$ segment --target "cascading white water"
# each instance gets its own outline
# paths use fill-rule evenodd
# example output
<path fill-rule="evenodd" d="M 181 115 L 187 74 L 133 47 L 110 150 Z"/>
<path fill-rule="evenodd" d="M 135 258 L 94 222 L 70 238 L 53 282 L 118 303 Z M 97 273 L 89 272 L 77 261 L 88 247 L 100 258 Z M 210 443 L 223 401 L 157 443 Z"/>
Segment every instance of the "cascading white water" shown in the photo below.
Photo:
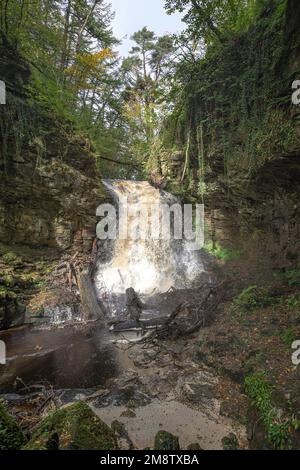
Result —
<path fill-rule="evenodd" d="M 132 287 L 141 295 L 149 296 L 153 293 L 166 292 L 172 287 L 176 289 L 188 288 L 203 270 L 201 259 L 199 252 L 191 250 L 188 243 L 183 240 L 172 239 L 168 240 L 136 239 L 129 238 L 123 240 L 118 238 L 114 243 L 112 258 L 110 262 L 98 265 L 95 280 L 96 288 L 100 298 L 108 298 L 112 295 L 124 294 L 127 288 Z M 156 189 L 147 182 L 125 181 L 110 181 L 104 183 L 117 202 L 121 198 L 127 197 L 128 205 L 133 204 L 145 212 L 154 205 L 171 204 L 178 202 L 173 196 L 166 192 Z M 136 230 L 136 220 L 132 217 L 128 217 L 128 233 L 132 229 Z"/>

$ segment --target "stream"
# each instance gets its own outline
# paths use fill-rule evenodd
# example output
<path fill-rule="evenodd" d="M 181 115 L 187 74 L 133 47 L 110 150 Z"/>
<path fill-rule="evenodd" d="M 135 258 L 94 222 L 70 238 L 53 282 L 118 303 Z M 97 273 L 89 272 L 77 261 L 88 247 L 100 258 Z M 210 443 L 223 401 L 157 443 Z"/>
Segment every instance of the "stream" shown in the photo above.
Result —
<path fill-rule="evenodd" d="M 192 343 L 183 338 L 175 342 L 145 346 L 139 340 L 148 335 L 152 328 L 162 323 L 181 304 L 187 301 L 196 306 L 201 302 L 203 281 L 212 282 L 209 266 L 203 252 L 190 249 L 186 240 L 165 240 L 119 239 L 114 242 L 103 243 L 103 248 L 98 255 L 98 260 L 93 280 L 97 295 L 107 313 L 107 320 L 113 323 L 126 318 L 126 289 L 133 287 L 144 305 L 140 320 L 146 326 L 133 328 L 106 328 L 95 322 L 84 324 L 74 320 L 58 322 L 50 323 L 31 325 L 0 332 L 0 339 L 5 342 L 7 350 L 7 364 L 0 366 L 0 392 L 7 401 L 13 403 L 24 403 L 33 392 L 32 386 L 44 386 L 52 388 L 61 405 L 84 399 L 104 421 L 109 424 L 116 419 L 124 423 L 135 448 L 152 447 L 156 431 L 163 429 L 180 436 L 181 447 L 198 441 L 204 449 L 220 449 L 222 438 L 234 430 L 243 441 L 245 431 L 229 419 L 220 415 L 220 403 L 216 392 L 218 380 L 210 371 L 194 362 L 191 352 Z M 169 193 L 153 188 L 148 182 L 120 181 L 106 181 L 105 185 L 116 204 L 124 197 L 141 211 L 149 209 L 151 205 L 172 204 L 178 202 Z M 136 231 L 136 219 L 129 216 L 128 225 Z"/>

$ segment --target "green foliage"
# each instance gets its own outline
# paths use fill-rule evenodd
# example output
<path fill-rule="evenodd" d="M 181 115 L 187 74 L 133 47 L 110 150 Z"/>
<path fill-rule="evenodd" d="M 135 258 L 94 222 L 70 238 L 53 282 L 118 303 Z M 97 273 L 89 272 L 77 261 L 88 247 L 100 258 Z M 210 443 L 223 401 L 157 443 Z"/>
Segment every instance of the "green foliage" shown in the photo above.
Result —
<path fill-rule="evenodd" d="M 245 385 L 246 393 L 252 400 L 253 405 L 257 408 L 261 419 L 265 427 L 268 441 L 274 449 L 283 450 L 290 447 L 290 428 L 297 429 L 299 422 L 294 419 L 283 419 L 277 409 L 272 405 L 272 399 L 273 387 L 268 382 L 265 373 L 256 373 L 245 378 Z"/>
<path fill-rule="evenodd" d="M 0 285 L 0 299 L 8 299 L 12 300 L 17 298 L 17 296 L 13 291 L 9 290 L 6 286 Z"/>
<path fill-rule="evenodd" d="M 186 23 L 189 34 L 193 37 L 201 37 L 209 45 L 216 42 L 223 42 L 234 33 L 239 33 L 245 31 L 253 21 L 259 15 L 263 8 L 268 2 L 268 0 L 218 0 L 214 1 L 208 0 L 165 0 L 165 6 L 168 13 L 170 14 L 178 11 L 185 14 L 183 21 Z"/>
<path fill-rule="evenodd" d="M 288 297 L 286 300 L 286 306 L 288 310 L 296 310 L 300 312 L 300 294 L 293 294 L 289 296 Z"/>
<path fill-rule="evenodd" d="M 25 437 L 17 423 L 13 417 L 9 415 L 4 406 L 2 402 L 0 402 L 0 451 L 9 450 L 18 450 L 24 445 L 26 441 Z"/>
<path fill-rule="evenodd" d="M 122 67 L 125 89 L 122 115 L 129 129 L 127 147 L 128 151 L 140 165 L 146 178 L 149 174 L 154 178 L 162 174 L 162 157 L 161 153 L 162 145 L 160 134 L 163 118 L 169 105 L 166 101 L 166 91 L 169 85 L 171 71 L 173 66 L 174 46 L 172 36 L 166 35 L 156 38 L 154 32 L 145 27 L 141 30 L 136 32 L 131 39 L 136 43 L 130 52 L 130 56 L 123 61 Z"/>
<path fill-rule="evenodd" d="M 217 244 L 214 245 L 212 242 L 208 242 L 210 243 L 205 244 L 204 249 L 207 252 L 213 255 L 218 259 L 224 261 L 232 261 L 240 259 L 242 255 L 242 251 L 240 250 L 236 250 L 228 248 L 224 248 Z"/>
<path fill-rule="evenodd" d="M 7 2 L 7 8 L 0 9 L 1 36 L 31 64 L 31 78 L 26 87 L 31 99 L 25 115 L 21 116 L 20 105 L 10 107 L 8 120 L 7 109 L 0 123 L 4 155 L 8 142 L 15 142 L 15 151 L 18 155 L 24 142 L 32 142 L 37 156 L 37 167 L 46 154 L 47 128 L 31 117 L 38 112 L 60 122 L 68 121 L 73 133 L 82 133 L 92 141 L 98 160 L 98 168 L 108 176 L 142 176 L 175 178 L 167 158 L 176 148 L 186 149 L 186 170 L 179 178 L 188 180 L 188 192 L 203 200 L 209 188 L 205 178 L 211 169 L 206 155 L 211 148 L 218 148 L 224 157 L 224 177 L 229 183 L 232 170 L 240 166 L 247 171 L 254 171 L 266 156 L 279 149 L 284 151 L 295 138 L 292 124 L 288 124 L 284 112 L 271 110 L 265 116 L 261 111 L 264 106 L 269 108 L 272 91 L 270 71 L 280 52 L 279 48 L 272 54 L 268 53 L 279 42 L 285 1 L 280 0 L 272 2 L 273 13 L 266 19 L 259 16 L 268 0 L 166 0 L 166 12 L 184 11 L 188 31 L 176 38 L 169 35 L 156 37 L 154 32 L 145 27 L 131 36 L 135 44 L 129 56 L 122 63 L 114 49 L 117 42 L 111 32 L 112 12 L 106 2 L 91 0 L 58 0 L 54 2 L 39 0 L 35 2 Z M 256 18 L 258 23 L 254 33 L 236 45 L 237 54 L 232 54 L 230 41 L 252 26 Z M 253 65 L 256 43 L 262 45 L 263 74 Z M 254 95 L 259 103 L 249 117 L 249 109 Z M 142 170 L 136 171 L 119 162 L 132 162 Z M 229 137 L 230 131 L 243 137 L 239 139 Z M 105 157 L 116 160 L 119 164 L 103 161 Z M 260 94 L 265 94 L 262 107 Z M 241 140 L 236 146 L 232 140 Z"/>
<path fill-rule="evenodd" d="M 168 432 L 161 430 L 156 434 L 155 439 L 154 446 L 154 450 L 180 450 L 179 441 L 178 437 Z"/>
<path fill-rule="evenodd" d="M 284 344 L 287 348 L 291 348 L 292 343 L 297 339 L 297 335 L 295 330 L 293 327 L 289 327 L 281 334 L 281 338 Z"/>
<path fill-rule="evenodd" d="M 46 143 L 49 132 L 49 120 L 59 122 L 63 132 L 65 126 L 71 128 L 72 134 L 84 134 L 86 139 L 90 138 L 99 155 L 110 157 L 112 153 L 119 160 L 126 159 L 128 155 L 127 149 L 128 135 L 127 128 L 122 115 L 123 95 L 125 84 L 124 74 L 119 65 L 119 59 L 113 49 L 117 42 L 112 34 L 111 23 L 113 17 L 109 5 L 102 1 L 88 0 L 59 0 L 52 2 L 45 0 L 39 0 L 35 2 L 6 2 L 6 8 L 0 8 L 0 26 L 1 30 L 0 43 L 1 52 L 9 49 L 17 62 L 19 54 L 26 66 L 30 65 L 30 79 L 29 84 L 27 74 L 22 78 L 22 68 L 16 72 L 16 83 L 10 84 L 10 89 L 19 94 L 19 87 L 23 86 L 27 95 L 26 106 L 23 99 L 16 100 L 13 93 L 8 93 L 8 105 L 0 110 L 0 131 L 5 159 L 6 172 L 8 176 L 11 155 L 20 154 L 23 146 L 29 142 L 37 155 L 37 167 L 41 162 L 42 158 L 47 152 Z M 112 168 L 121 169 L 120 164 Z M 99 160 L 102 169 L 103 161 Z"/>
<path fill-rule="evenodd" d="M 274 277 L 284 282 L 290 287 L 295 287 L 300 286 L 300 267 L 298 267 L 298 268 L 286 271 L 287 272 L 277 273 L 274 276 Z"/>
<path fill-rule="evenodd" d="M 11 264 L 13 265 L 18 264 L 21 262 L 21 258 L 12 251 L 6 252 L 8 253 L 3 254 L 2 259 L 4 263 Z"/>
<path fill-rule="evenodd" d="M 176 66 L 176 73 L 169 96 L 174 102 L 172 111 L 168 116 L 163 134 L 164 146 L 172 148 L 174 143 L 184 149 L 191 127 L 190 164 L 190 171 L 196 183 L 195 197 L 204 200 L 217 190 L 227 190 L 229 195 L 232 186 L 255 174 L 272 156 L 286 153 L 288 149 L 294 148 L 298 141 L 295 123 L 290 119 L 288 107 L 290 97 L 284 84 L 285 78 L 281 76 L 280 60 L 284 51 L 284 29 L 286 0 L 237 2 L 222 1 L 214 2 L 197 0 L 196 2 L 176 0 L 169 0 L 165 3 L 170 13 L 177 10 L 187 13 L 185 19 L 191 34 L 200 35 L 201 39 L 193 42 L 187 34 L 182 36 L 181 49 L 185 49 L 181 60 Z M 208 25 L 208 19 L 213 19 L 213 24 L 218 30 L 217 36 Z M 203 39 L 207 46 L 203 48 Z"/>
<path fill-rule="evenodd" d="M 224 437 L 222 440 L 223 449 L 226 450 L 238 450 L 239 445 L 238 442 L 237 436 L 233 433 L 228 434 L 230 435 Z"/>

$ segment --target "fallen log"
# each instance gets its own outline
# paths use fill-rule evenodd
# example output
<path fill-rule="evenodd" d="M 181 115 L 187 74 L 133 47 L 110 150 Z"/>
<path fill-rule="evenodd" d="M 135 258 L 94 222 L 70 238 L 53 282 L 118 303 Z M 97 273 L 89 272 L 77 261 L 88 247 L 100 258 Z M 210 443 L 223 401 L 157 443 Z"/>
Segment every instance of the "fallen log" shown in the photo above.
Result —
<path fill-rule="evenodd" d="M 178 305 L 165 322 L 152 333 L 151 335 L 144 339 L 144 342 L 150 342 L 154 340 L 163 340 L 170 339 L 175 340 L 180 337 L 188 336 L 196 332 L 201 328 L 205 327 L 213 318 L 216 310 L 224 295 L 224 287 L 225 283 L 224 282 L 216 286 L 207 285 L 207 286 L 202 286 L 203 292 L 206 287 L 206 291 L 199 306 L 196 306 L 187 302 Z"/>
<path fill-rule="evenodd" d="M 112 324 L 111 330 L 115 333 L 130 331 L 142 330 L 155 328 L 162 327 L 168 319 L 168 317 L 159 317 L 159 318 L 144 320 L 143 319 L 138 321 L 132 320 L 128 320 L 117 323 L 113 325 Z"/>

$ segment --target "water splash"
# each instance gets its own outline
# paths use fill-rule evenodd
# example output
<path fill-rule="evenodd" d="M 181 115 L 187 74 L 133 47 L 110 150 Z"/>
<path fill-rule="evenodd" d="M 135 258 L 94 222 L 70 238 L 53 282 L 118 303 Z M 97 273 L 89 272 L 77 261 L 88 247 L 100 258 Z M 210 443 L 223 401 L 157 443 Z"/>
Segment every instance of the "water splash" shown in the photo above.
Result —
<path fill-rule="evenodd" d="M 153 293 L 160 293 L 167 292 L 170 288 L 181 289 L 191 287 L 192 283 L 203 270 L 200 253 L 189 248 L 189 244 L 184 240 L 171 240 L 136 239 L 128 238 L 124 240 L 118 238 L 114 244 L 110 261 L 105 263 L 99 263 L 95 279 L 96 288 L 101 298 L 107 299 L 114 295 L 124 294 L 127 288 L 132 287 L 141 295 L 149 296 Z M 173 204 L 179 201 L 167 192 L 156 189 L 147 182 L 123 181 L 117 181 L 104 181 L 105 185 L 117 203 L 123 197 L 127 197 L 128 204 L 135 204 L 143 210 L 148 208 L 149 214 L 153 205 Z M 128 218 L 128 230 L 130 231 L 136 223 L 134 218 Z"/>

